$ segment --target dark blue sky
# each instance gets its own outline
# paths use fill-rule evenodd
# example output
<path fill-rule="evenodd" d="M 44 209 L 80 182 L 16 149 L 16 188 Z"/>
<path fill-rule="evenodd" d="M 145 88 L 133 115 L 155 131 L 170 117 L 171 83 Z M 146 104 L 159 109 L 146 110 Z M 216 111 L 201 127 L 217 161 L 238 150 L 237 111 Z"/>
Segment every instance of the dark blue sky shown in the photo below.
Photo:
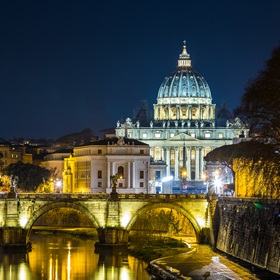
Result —
<path fill-rule="evenodd" d="M 182 49 L 182 42 L 186 39 L 188 52 L 191 56 L 193 68 L 206 78 L 212 92 L 213 103 L 219 106 L 225 101 L 232 110 L 238 105 L 246 83 L 257 75 L 271 55 L 272 49 L 280 43 L 280 0 L 255 1 L 186 1 L 150 1 L 85 1 L 12 1 L 2 1 L 0 12 L 1 39 L 0 50 L 0 76 L 1 114 L 0 137 L 7 139 L 14 137 L 55 139 L 66 134 L 80 131 L 85 128 L 90 128 L 97 134 L 100 130 L 114 126 L 119 118 L 132 117 L 133 109 L 139 107 L 141 100 L 147 100 L 150 109 L 156 101 L 158 89 L 164 77 L 176 69 L 178 56 Z"/>

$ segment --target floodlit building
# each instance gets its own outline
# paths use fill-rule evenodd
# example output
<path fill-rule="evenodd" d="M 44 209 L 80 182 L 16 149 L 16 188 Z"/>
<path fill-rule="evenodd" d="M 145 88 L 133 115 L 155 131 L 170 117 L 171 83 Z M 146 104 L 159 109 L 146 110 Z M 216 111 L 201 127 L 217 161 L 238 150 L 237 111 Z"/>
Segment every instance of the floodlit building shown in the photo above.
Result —
<path fill-rule="evenodd" d="M 182 188 L 195 188 L 202 191 L 205 184 L 206 179 L 212 175 L 207 170 L 204 160 L 204 156 L 212 150 L 220 146 L 232 144 L 234 138 L 247 138 L 249 132 L 247 127 L 238 118 L 234 119 L 225 119 L 221 116 L 217 119 L 215 109 L 216 105 L 212 103 L 212 96 L 210 88 L 204 77 L 192 67 L 192 63 L 184 42 L 182 53 L 179 56 L 178 65 L 174 72 L 164 78 L 159 88 L 157 95 L 157 103 L 153 105 L 153 117 L 150 117 L 146 106 L 142 106 L 135 119 L 128 117 L 122 124 L 119 120 L 115 129 L 117 137 L 125 137 L 133 139 L 138 139 L 150 146 L 150 155 L 154 163 L 159 162 L 167 163 L 163 172 L 154 172 L 151 177 L 151 182 L 155 187 L 164 177 L 173 178 L 173 188 L 177 186 L 182 190 Z M 210 172 L 214 172 L 213 165 Z"/>
<path fill-rule="evenodd" d="M 82 145 L 73 148 L 73 154 L 64 159 L 63 186 L 61 191 L 68 193 L 78 192 L 81 193 L 101 193 L 105 192 L 112 193 L 111 176 L 117 176 L 118 180 L 117 185 L 117 192 L 121 194 L 128 193 L 149 193 L 150 150 L 149 146 L 141 141 L 132 139 L 114 137 L 95 141 Z"/>
<path fill-rule="evenodd" d="M 5 168 L 9 165 L 21 161 L 24 163 L 33 163 L 32 154 L 26 152 L 26 147 L 22 145 L 12 145 L 9 143 L 1 143 L 0 146 L 0 173 L 3 171 L 1 170 Z"/>

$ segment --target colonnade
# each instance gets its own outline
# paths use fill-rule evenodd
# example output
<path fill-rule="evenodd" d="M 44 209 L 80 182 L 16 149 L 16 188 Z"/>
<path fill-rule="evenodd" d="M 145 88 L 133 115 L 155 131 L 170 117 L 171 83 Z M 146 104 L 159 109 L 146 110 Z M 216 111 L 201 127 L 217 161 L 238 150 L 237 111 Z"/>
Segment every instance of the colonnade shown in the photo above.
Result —
<path fill-rule="evenodd" d="M 156 104 L 157 110 L 153 111 L 155 112 L 155 119 L 164 120 L 193 120 L 191 119 L 198 120 L 207 120 L 214 119 L 215 117 L 214 113 L 215 107 L 211 104 L 212 105 L 199 104 L 183 106 L 179 104 L 180 105 L 167 105 L 163 104 L 165 105 L 157 105 Z"/>
<path fill-rule="evenodd" d="M 187 180 L 193 180 L 197 181 L 201 180 L 201 178 L 204 168 L 204 147 L 198 146 L 191 146 L 186 148 L 186 160 L 187 176 Z M 172 146 L 161 147 L 162 151 L 161 156 L 162 156 L 161 160 L 165 161 L 167 165 L 166 170 L 166 176 L 171 176 L 171 168 L 173 169 L 174 175 L 174 180 L 180 180 L 180 167 L 183 167 L 183 157 L 181 158 L 179 154 L 180 149 L 184 147 Z M 171 158 L 171 152 L 173 149 L 174 153 L 174 158 Z M 151 152 L 153 157 L 153 147 L 151 147 Z M 194 172 L 194 178 L 191 177 L 192 172 Z M 174 160 L 174 164 L 171 165 L 171 161 Z"/>

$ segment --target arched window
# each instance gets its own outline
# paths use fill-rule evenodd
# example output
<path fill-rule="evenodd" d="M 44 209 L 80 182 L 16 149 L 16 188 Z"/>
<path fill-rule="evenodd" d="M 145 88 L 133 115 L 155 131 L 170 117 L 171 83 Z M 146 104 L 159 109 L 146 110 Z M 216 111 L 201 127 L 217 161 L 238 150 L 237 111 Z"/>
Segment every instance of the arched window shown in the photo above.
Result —
<path fill-rule="evenodd" d="M 119 166 L 118 169 L 118 177 L 119 179 L 123 179 L 124 177 L 124 170 L 123 166 Z"/>

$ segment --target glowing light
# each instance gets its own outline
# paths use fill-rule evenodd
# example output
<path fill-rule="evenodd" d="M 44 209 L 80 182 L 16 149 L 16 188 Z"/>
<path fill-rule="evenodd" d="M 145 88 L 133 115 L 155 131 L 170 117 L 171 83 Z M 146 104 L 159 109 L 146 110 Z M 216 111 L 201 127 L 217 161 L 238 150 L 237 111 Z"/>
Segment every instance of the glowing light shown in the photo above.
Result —
<path fill-rule="evenodd" d="M 169 176 L 162 178 L 162 182 L 167 182 L 173 180 L 173 176 Z"/>
<path fill-rule="evenodd" d="M 196 219 L 196 220 L 201 227 L 204 227 L 205 226 L 205 222 L 203 218 L 199 217 L 197 218 Z"/>
<path fill-rule="evenodd" d="M 26 223 L 27 225 L 28 219 L 28 218 L 26 214 L 25 213 L 22 217 L 21 215 L 20 221 L 20 225 L 21 227 L 25 227 Z"/>
<path fill-rule="evenodd" d="M 121 275 L 120 279 L 125 280 L 129 280 L 130 279 L 128 269 L 125 267 L 123 267 L 121 268 L 120 277 Z"/>
<path fill-rule="evenodd" d="M 214 181 L 214 186 L 218 188 L 222 186 L 222 182 L 221 179 L 217 178 L 215 178 Z"/>
<path fill-rule="evenodd" d="M 122 218 L 121 219 L 121 225 L 124 227 L 126 227 L 130 219 L 130 214 L 131 213 L 128 212 L 124 213 Z"/>
<path fill-rule="evenodd" d="M 71 278 L 71 248 L 69 244 L 68 243 L 68 247 L 67 262 L 67 280 L 70 280 Z"/>
<path fill-rule="evenodd" d="M 19 265 L 18 276 L 19 278 L 17 279 L 27 279 L 29 278 L 29 274 L 28 267 L 26 263 L 22 263 Z"/>

